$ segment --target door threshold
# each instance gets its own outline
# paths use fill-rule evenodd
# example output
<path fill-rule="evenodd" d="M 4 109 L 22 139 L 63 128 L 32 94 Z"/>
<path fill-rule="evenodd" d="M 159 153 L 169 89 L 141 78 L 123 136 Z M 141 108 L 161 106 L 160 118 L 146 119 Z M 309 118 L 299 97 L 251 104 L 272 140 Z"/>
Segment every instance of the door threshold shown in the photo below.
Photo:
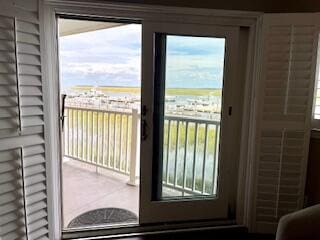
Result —
<path fill-rule="evenodd" d="M 127 237 L 132 237 L 152 235 L 167 234 L 173 234 L 193 232 L 204 231 L 223 232 L 231 230 L 237 232 L 245 232 L 247 228 L 241 225 L 236 225 L 234 220 L 222 220 L 220 221 L 206 221 L 188 222 L 170 223 L 156 224 L 140 225 L 136 224 L 128 225 L 105 227 L 94 227 L 78 229 L 70 229 L 63 231 L 62 235 L 62 239 L 117 239 Z"/>

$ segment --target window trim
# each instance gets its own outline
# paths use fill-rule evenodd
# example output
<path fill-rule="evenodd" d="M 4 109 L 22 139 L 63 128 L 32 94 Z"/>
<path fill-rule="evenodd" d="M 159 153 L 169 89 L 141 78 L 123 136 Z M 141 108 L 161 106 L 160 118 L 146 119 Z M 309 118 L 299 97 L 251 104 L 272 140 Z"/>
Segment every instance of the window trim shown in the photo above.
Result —
<path fill-rule="evenodd" d="M 318 84 L 320 84 L 320 45 L 320 29 L 318 29 L 319 34 L 318 35 L 318 43 L 317 56 L 315 73 L 314 92 L 314 94 L 312 99 L 312 103 L 311 120 L 311 128 L 314 129 L 320 129 L 320 119 L 315 119 L 314 116 L 316 104 L 316 100 L 318 87 Z M 319 87 L 319 91 L 320 93 L 320 89 Z"/>
<path fill-rule="evenodd" d="M 59 155 L 60 149 L 60 141 L 56 133 L 59 132 L 59 121 L 57 117 L 59 100 L 55 93 L 59 90 L 58 78 L 57 33 L 56 16 L 61 14 L 66 15 L 78 15 L 106 18 L 130 19 L 134 20 L 147 21 L 174 22 L 183 23 L 227 25 L 248 27 L 250 29 L 248 57 L 247 58 L 247 68 L 245 92 L 243 119 L 242 134 L 242 139 L 246 140 L 242 142 L 241 151 L 241 156 L 239 168 L 239 176 L 240 178 L 237 199 L 237 212 L 236 217 L 238 225 L 247 225 L 250 229 L 250 215 L 252 215 L 250 204 L 250 199 L 246 196 L 252 193 L 251 186 L 246 185 L 247 179 L 251 177 L 250 173 L 254 167 L 251 159 L 255 158 L 252 152 L 254 144 L 254 129 L 252 128 L 256 109 L 255 110 L 254 94 L 258 85 L 253 82 L 257 73 L 257 67 L 254 60 L 258 57 L 256 46 L 256 40 L 259 35 L 259 26 L 262 13 L 258 12 L 216 10 L 174 7 L 156 6 L 133 4 L 83 2 L 53 0 L 49 0 L 41 4 L 41 38 L 41 49 L 44 67 L 43 72 L 44 86 L 43 86 L 45 109 L 45 130 L 47 167 L 47 176 L 49 215 L 48 215 L 50 239 L 55 239 L 81 237 L 92 235 L 92 231 L 62 232 L 61 211 L 61 194 L 60 171 Z M 127 231 L 132 232 L 140 232 L 145 231 L 149 228 L 143 226 L 112 229 L 94 230 L 94 236 L 103 235 L 112 235 Z M 197 223 L 190 224 L 190 227 L 196 227 L 205 226 L 205 224 Z M 158 230 L 163 230 L 169 228 L 164 226 L 158 226 Z M 178 224 L 181 228 L 185 227 Z M 228 224 L 224 222 L 221 224 Z"/>

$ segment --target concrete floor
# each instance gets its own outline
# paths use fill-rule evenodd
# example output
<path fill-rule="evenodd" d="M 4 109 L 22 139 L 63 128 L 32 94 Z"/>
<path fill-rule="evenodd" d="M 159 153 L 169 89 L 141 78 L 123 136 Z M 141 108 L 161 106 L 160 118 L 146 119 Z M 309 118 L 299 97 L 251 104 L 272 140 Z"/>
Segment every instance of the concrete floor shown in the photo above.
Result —
<path fill-rule="evenodd" d="M 71 220 L 81 214 L 93 209 L 111 207 L 123 208 L 132 211 L 138 216 L 139 206 L 139 186 L 131 186 L 127 185 L 128 177 L 103 169 L 98 169 L 94 166 L 89 165 L 78 161 L 65 158 L 62 167 L 63 203 L 63 213 L 64 227 L 66 227 Z"/>

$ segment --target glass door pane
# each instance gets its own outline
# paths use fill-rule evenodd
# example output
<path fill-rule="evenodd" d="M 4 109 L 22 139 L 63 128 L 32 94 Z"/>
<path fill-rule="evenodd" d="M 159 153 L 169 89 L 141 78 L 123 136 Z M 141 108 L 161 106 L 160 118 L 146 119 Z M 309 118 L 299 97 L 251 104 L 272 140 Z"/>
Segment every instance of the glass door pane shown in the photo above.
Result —
<path fill-rule="evenodd" d="M 224 27 L 209 25 L 187 24 L 169 24 L 154 22 L 144 22 L 143 32 L 142 63 L 143 68 L 142 81 L 142 95 L 141 128 L 142 132 L 141 155 L 140 223 L 149 223 L 206 219 L 228 219 L 228 211 L 230 202 L 234 202 L 233 186 L 236 184 L 234 174 L 236 166 L 232 157 L 234 143 L 232 139 L 232 131 L 236 118 L 231 117 L 228 110 L 233 103 L 232 83 L 236 80 L 237 43 L 238 27 Z"/>
<path fill-rule="evenodd" d="M 59 53 L 60 71 L 61 117 L 64 121 L 61 134 L 62 148 L 61 170 L 62 192 L 62 207 L 63 229 L 103 227 L 138 224 L 139 220 L 139 159 L 140 135 L 139 120 L 141 100 L 141 34 L 142 28 L 141 24 L 126 22 L 101 21 L 88 19 L 66 18 L 60 17 L 58 21 L 59 27 Z"/>
<path fill-rule="evenodd" d="M 159 134 L 163 141 L 162 160 L 162 178 L 161 199 L 176 198 L 186 198 L 203 196 L 210 197 L 215 197 L 217 193 L 218 168 L 221 112 L 225 48 L 225 38 L 166 35 L 161 34 L 162 51 L 161 70 L 165 72 L 160 80 L 164 89 L 163 109 L 159 109 L 164 115 L 160 129 L 164 132 Z"/>

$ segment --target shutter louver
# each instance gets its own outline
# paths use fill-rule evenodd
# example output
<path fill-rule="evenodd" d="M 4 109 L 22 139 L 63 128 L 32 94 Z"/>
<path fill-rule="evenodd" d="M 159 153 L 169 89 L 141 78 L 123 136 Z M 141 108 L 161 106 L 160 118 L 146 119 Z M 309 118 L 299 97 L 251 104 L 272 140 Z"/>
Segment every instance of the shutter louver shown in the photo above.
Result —
<path fill-rule="evenodd" d="M 0 240 L 24 239 L 28 240 L 49 239 L 48 231 L 45 152 L 42 83 L 40 45 L 39 4 L 38 0 L 16 1 L 0 1 L 3 7 L 0 11 Z"/>
<path fill-rule="evenodd" d="M 43 129 L 43 108 L 41 78 L 40 51 L 40 46 L 39 25 L 34 23 L 30 23 L 17 19 L 5 17 L 0 17 L 1 24 L 0 31 L 0 51 L 2 51 L 0 65 L 0 138 L 19 135 L 38 133 L 40 128 Z M 21 133 L 19 131 L 21 125 Z"/>
<path fill-rule="evenodd" d="M 19 119 L 18 121 L 20 107 L 18 103 L 17 87 L 18 85 L 16 70 L 16 55 L 15 22 L 14 17 L 10 18 L 8 17 L 0 16 L 0 30 L 1 34 L 0 45 L 1 56 L 0 71 L 0 131 L 0 137 L 6 137 L 18 134 L 20 126 L 19 125 Z"/>
<path fill-rule="evenodd" d="M 0 219 L 0 234 L 1 240 L 18 239 L 26 239 L 25 236 L 26 231 L 25 224 L 25 219 L 24 194 L 22 180 L 22 176 L 21 155 L 18 148 L 13 150 L 0 151 Z"/>
<path fill-rule="evenodd" d="M 274 233 L 281 216 L 300 209 L 303 203 L 306 161 L 309 141 L 313 90 L 315 75 L 317 41 L 317 29 L 314 23 L 313 15 L 308 15 L 291 14 L 287 15 L 277 14 L 272 14 L 264 16 L 263 29 L 263 44 L 261 80 L 262 88 L 260 96 L 260 119 L 257 130 L 257 161 L 258 165 L 256 179 L 254 232 Z"/>

